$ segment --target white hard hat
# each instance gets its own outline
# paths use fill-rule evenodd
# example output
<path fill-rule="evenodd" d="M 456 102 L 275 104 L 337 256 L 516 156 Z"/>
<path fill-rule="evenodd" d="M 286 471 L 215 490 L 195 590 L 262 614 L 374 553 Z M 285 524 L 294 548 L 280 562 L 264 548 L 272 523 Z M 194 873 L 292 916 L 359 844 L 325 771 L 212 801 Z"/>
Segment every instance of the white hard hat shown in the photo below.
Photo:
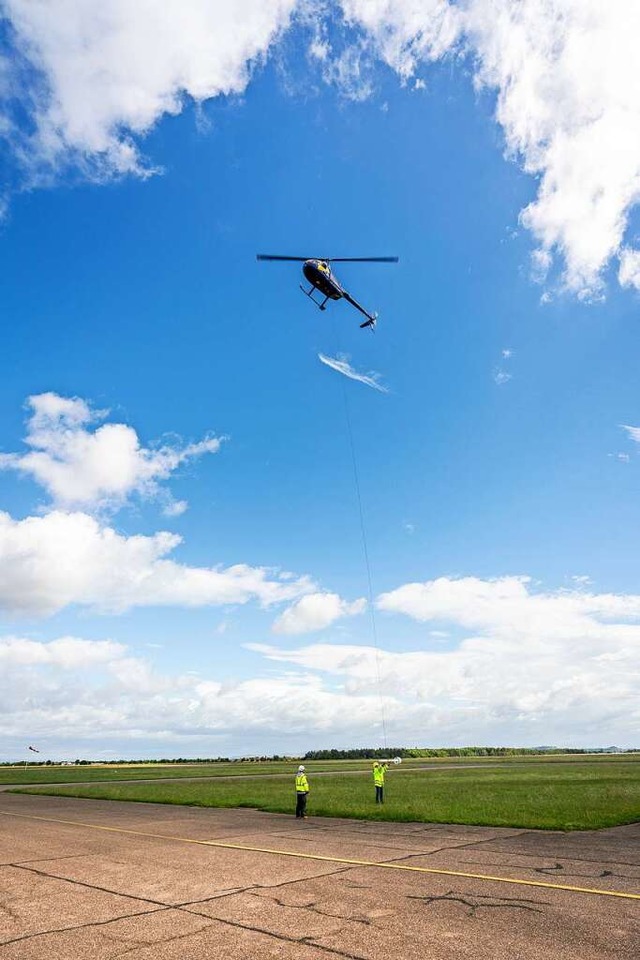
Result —
<path fill-rule="evenodd" d="M 305 769 L 304 765 L 300 765 L 298 769 L 298 772 L 303 772 Z"/>

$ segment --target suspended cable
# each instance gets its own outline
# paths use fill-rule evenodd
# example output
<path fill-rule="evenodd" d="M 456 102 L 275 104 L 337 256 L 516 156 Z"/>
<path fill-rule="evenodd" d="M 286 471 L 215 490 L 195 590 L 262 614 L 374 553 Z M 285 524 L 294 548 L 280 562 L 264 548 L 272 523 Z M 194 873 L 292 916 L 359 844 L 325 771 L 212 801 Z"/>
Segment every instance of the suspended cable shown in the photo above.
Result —
<path fill-rule="evenodd" d="M 386 720 L 380 668 L 380 653 L 375 612 L 373 586 L 370 560 L 362 500 L 356 452 L 346 383 L 342 377 L 342 391 L 346 423 L 351 455 L 355 489 L 358 509 L 362 546 L 367 578 L 368 600 L 372 636 L 375 653 L 375 663 L 383 744 L 386 751 L 387 747 L 387 737 Z M 338 344 L 338 337 L 335 320 L 333 324 L 336 344 Z"/>

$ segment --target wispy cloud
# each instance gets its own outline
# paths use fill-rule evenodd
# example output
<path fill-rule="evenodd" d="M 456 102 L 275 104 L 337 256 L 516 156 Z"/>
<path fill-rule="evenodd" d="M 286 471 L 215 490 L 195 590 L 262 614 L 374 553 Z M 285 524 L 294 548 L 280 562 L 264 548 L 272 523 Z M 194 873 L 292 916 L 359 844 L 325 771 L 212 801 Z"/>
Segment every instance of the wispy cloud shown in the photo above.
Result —
<path fill-rule="evenodd" d="M 500 386 L 505 384 L 512 379 L 512 374 L 500 368 L 494 369 L 493 378 L 495 383 Z"/>
<path fill-rule="evenodd" d="M 621 424 L 620 426 L 626 431 L 630 439 L 640 444 L 640 427 L 636 426 Z"/>
<path fill-rule="evenodd" d="M 383 393 L 389 393 L 388 388 L 380 383 L 380 374 L 372 370 L 367 374 L 360 373 L 353 368 L 349 362 L 348 356 L 339 354 L 336 358 L 329 357 L 319 352 L 318 357 L 322 363 L 351 379 L 355 380 L 373 388 Z"/>

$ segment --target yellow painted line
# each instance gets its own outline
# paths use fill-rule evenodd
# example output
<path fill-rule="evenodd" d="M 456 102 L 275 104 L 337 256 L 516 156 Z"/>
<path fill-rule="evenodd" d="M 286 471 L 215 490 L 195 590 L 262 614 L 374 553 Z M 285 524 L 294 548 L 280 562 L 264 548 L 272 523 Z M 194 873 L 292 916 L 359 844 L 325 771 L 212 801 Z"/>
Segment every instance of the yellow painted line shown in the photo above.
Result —
<path fill-rule="evenodd" d="M 195 839 L 147 832 L 83 822 L 0 811 L 3 815 L 31 820 L 68 825 L 96 830 L 159 840 L 179 842 L 219 848 L 325 862 L 350 865 L 356 867 L 372 867 L 425 874 L 440 875 L 565 891 L 634 900 L 640 900 L 640 893 L 625 892 L 583 887 L 533 880 L 519 879 L 442 869 L 417 866 L 391 862 L 382 862 L 329 856 L 238 844 L 221 841 Z"/>

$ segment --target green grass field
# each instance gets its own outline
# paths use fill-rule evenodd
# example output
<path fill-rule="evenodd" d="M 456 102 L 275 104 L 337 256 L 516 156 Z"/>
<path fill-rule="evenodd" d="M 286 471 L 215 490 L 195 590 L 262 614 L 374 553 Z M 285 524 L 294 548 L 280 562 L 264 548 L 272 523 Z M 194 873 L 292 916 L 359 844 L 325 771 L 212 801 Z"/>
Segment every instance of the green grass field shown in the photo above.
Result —
<path fill-rule="evenodd" d="M 69 766 L 25 766 L 20 764 L 0 767 L 0 784 L 31 784 L 126 781 L 174 778 L 285 775 L 293 773 L 298 762 L 264 761 L 238 761 L 234 762 L 179 764 L 104 764 Z M 640 762 L 640 755 L 599 755 L 591 756 L 564 754 L 551 756 L 485 757 L 406 758 L 402 764 L 402 771 L 416 767 L 487 766 L 522 764 L 614 764 L 622 762 Z M 308 772 L 370 769 L 370 761 L 360 760 L 345 760 L 309 761 L 305 763 Z"/>
<path fill-rule="evenodd" d="M 363 761 L 353 761 L 351 768 L 365 767 L 361 776 L 344 776 L 337 772 L 313 778 L 312 764 L 307 764 L 311 788 L 308 813 L 312 815 L 378 820 L 436 822 L 568 830 L 601 828 L 640 820 L 640 760 L 612 759 L 576 763 L 538 762 L 534 764 L 512 761 L 472 768 L 416 770 L 404 765 L 387 773 L 385 807 L 375 807 L 370 769 Z M 221 807 L 249 807 L 272 812 L 292 813 L 295 802 L 292 779 L 268 779 L 258 776 L 244 780 L 221 780 L 214 777 L 208 782 L 96 783 L 81 785 L 22 789 L 18 791 L 89 798 Z"/>

